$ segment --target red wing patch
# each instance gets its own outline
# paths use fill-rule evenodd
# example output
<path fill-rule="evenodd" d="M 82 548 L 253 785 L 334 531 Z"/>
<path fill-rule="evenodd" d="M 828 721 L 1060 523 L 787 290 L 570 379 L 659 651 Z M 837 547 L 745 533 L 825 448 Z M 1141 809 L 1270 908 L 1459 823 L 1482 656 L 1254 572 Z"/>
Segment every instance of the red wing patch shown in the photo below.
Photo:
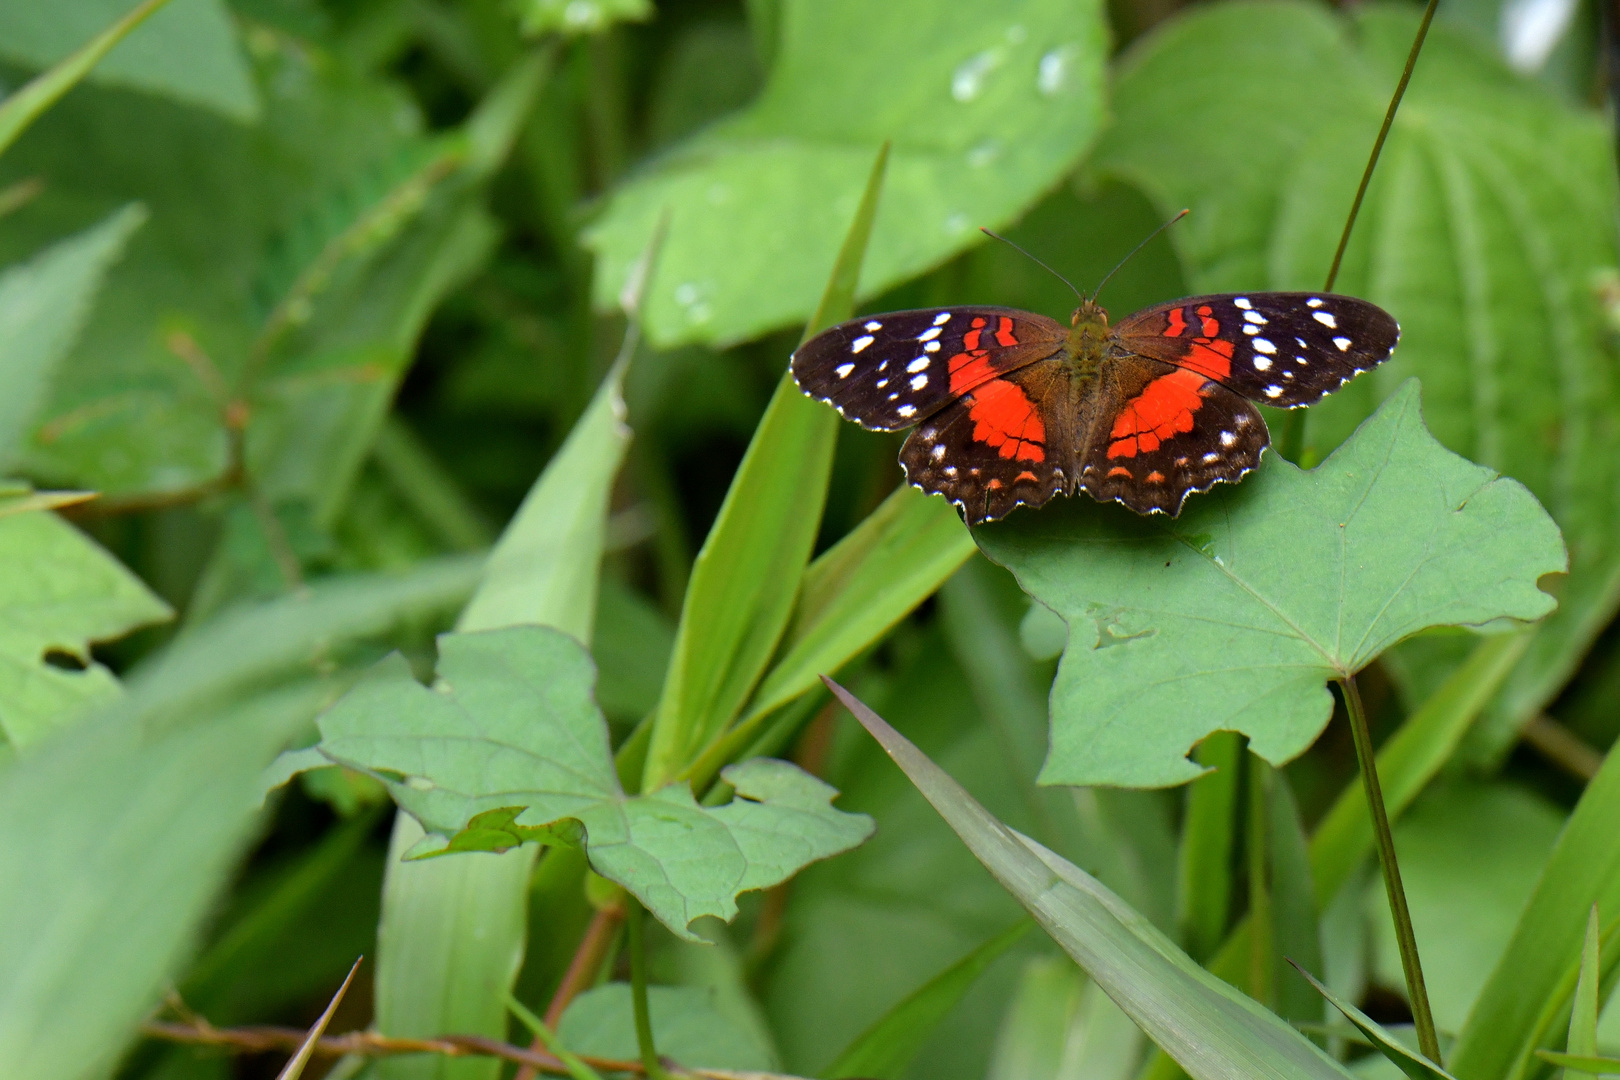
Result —
<path fill-rule="evenodd" d="M 815 336 L 792 355 L 791 372 L 804 392 L 834 406 L 844 417 L 874 430 L 900 430 L 914 425 L 988 381 L 1059 352 L 1067 338 L 1067 329 L 1047 317 L 1005 308 L 963 307 L 926 309 L 882 314 L 851 320 Z"/>
<path fill-rule="evenodd" d="M 1127 401 L 1113 422 L 1106 456 L 1110 459 L 1129 457 L 1158 450 L 1164 442 L 1193 429 L 1195 416 L 1205 400 L 1201 390 L 1208 382 L 1205 377 L 1191 370 L 1178 370 L 1154 379 L 1135 397 Z"/>
<path fill-rule="evenodd" d="M 995 449 L 1000 457 L 1040 463 L 1045 460 L 1045 426 L 1033 403 L 1020 385 L 1005 379 L 995 379 L 979 386 L 963 400 L 974 423 L 973 439 Z"/>

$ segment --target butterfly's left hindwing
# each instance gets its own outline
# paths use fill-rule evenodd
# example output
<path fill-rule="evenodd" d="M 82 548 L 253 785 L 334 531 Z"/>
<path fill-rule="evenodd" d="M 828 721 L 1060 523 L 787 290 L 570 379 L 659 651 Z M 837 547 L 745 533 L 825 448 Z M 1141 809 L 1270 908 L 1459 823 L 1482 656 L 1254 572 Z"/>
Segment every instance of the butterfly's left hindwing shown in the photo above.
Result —
<path fill-rule="evenodd" d="M 895 312 L 852 320 L 823 332 L 801 346 L 792 356 L 791 369 L 798 386 L 807 394 L 834 406 L 844 417 L 869 429 L 894 431 L 913 426 L 986 381 L 1052 355 L 1062 347 L 1068 331 L 1050 318 L 1013 309 L 993 307 L 954 307 Z"/>

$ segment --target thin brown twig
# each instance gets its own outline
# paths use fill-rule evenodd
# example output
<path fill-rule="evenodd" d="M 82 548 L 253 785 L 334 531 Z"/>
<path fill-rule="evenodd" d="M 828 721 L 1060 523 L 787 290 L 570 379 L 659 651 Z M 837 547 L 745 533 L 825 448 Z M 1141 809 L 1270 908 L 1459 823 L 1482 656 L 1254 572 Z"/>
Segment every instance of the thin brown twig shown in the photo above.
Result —
<path fill-rule="evenodd" d="M 1603 762 L 1604 755 L 1566 727 L 1543 713 L 1534 717 L 1526 724 L 1521 733 L 1522 740 L 1548 760 L 1582 782 L 1588 782 L 1595 777 Z"/>
<path fill-rule="evenodd" d="M 322 1036 L 315 1044 L 314 1054 L 326 1057 L 347 1056 L 378 1057 L 417 1053 L 431 1053 L 449 1057 L 486 1056 L 534 1067 L 550 1075 L 568 1076 L 567 1068 L 554 1056 L 477 1035 L 445 1035 L 432 1038 L 392 1037 L 369 1031 L 354 1031 L 343 1034 Z M 305 1030 L 287 1027 L 265 1026 L 218 1028 L 193 1012 L 189 1023 L 150 1021 L 140 1027 L 144 1035 L 165 1041 L 217 1047 L 239 1053 L 294 1052 L 309 1035 Z M 701 1068 L 671 1068 L 675 1072 L 704 1080 L 803 1080 L 786 1074 Z M 644 1065 L 638 1061 L 599 1058 L 580 1055 L 580 1059 L 600 1072 L 644 1074 Z"/>

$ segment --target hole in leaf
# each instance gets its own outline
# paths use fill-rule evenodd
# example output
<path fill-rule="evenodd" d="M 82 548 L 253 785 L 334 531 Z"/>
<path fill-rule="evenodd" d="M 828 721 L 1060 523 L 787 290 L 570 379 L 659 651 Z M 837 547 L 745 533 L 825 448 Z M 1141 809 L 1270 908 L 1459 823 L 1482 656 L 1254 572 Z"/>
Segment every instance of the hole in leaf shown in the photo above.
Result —
<path fill-rule="evenodd" d="M 81 672 L 87 670 L 89 665 L 84 659 L 67 650 L 53 648 L 46 651 L 42 658 L 45 664 L 54 668 L 67 671 Z"/>

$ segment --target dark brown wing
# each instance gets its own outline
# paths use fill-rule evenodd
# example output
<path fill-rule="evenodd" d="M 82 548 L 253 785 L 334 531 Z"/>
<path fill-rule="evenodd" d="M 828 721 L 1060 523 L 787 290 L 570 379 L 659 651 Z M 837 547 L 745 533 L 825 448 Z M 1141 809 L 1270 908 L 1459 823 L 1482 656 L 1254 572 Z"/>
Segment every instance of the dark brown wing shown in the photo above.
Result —
<path fill-rule="evenodd" d="M 1100 502 L 1117 501 L 1139 514 L 1161 512 L 1177 516 L 1188 493 L 1206 491 L 1217 482 L 1234 482 L 1258 465 L 1270 435 L 1255 406 L 1199 372 L 1143 357 L 1121 357 L 1110 362 L 1096 385 L 1096 422 L 1082 454 L 1078 484 Z"/>
<path fill-rule="evenodd" d="M 1146 309 L 1123 320 L 1114 330 L 1114 338 L 1125 352 L 1144 355 L 1206 375 L 1247 399 L 1269 405 L 1292 408 L 1311 405 L 1359 373 L 1383 363 L 1399 340 L 1399 327 L 1393 317 L 1376 305 L 1353 297 L 1326 293 L 1253 292 L 1194 297 Z"/>
<path fill-rule="evenodd" d="M 894 431 L 911 427 L 986 381 L 1057 353 L 1067 339 L 1067 331 L 1051 318 L 1010 308 L 988 307 L 951 307 L 886 313 L 852 320 L 821 333 L 800 347 L 791 357 L 791 371 L 804 393 L 834 406 L 842 416 L 870 429 Z"/>
<path fill-rule="evenodd" d="M 1069 376 L 1063 362 L 1053 359 L 1031 364 L 980 384 L 948 407 L 925 420 L 908 438 L 899 457 L 909 482 L 929 494 L 942 494 L 957 506 L 970 526 L 1002 518 L 1018 505 L 1039 506 L 1071 486 L 1064 470 L 1070 420 L 1059 411 L 1067 409 Z"/>

